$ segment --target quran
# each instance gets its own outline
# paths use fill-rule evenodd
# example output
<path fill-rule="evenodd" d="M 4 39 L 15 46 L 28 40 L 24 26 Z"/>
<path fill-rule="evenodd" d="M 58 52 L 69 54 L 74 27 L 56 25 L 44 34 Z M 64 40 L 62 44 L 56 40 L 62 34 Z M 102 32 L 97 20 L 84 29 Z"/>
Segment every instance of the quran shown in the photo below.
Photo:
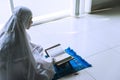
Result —
<path fill-rule="evenodd" d="M 69 61 L 73 59 L 73 57 L 67 53 L 62 49 L 60 45 L 62 44 L 58 44 L 53 46 L 52 46 L 46 49 L 45 50 L 46 53 L 48 57 L 52 57 L 54 59 L 54 63 L 59 66 L 60 65 L 61 65 L 68 62 Z"/>

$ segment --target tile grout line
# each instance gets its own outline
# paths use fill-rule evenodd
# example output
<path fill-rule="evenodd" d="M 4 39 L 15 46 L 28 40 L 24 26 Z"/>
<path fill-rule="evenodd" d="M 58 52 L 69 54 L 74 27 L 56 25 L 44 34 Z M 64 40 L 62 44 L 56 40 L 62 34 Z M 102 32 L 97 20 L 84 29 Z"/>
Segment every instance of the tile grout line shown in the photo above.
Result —
<path fill-rule="evenodd" d="M 94 76 L 93 76 L 88 72 L 85 70 L 85 72 L 89 75 L 95 80 L 96 80 Z"/>
<path fill-rule="evenodd" d="M 120 47 L 120 45 L 116 45 L 118 46 L 111 47 L 107 49 L 97 52 L 96 52 L 89 56 L 85 57 L 86 59 L 96 55 L 100 53 L 105 52 L 109 50 L 111 50 L 115 48 Z"/>

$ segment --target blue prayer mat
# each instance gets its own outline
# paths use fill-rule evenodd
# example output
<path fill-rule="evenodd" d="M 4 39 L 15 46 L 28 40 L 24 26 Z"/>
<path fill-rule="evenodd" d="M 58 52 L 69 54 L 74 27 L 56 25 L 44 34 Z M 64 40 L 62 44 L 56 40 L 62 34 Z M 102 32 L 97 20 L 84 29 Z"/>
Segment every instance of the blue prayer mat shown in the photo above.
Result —
<path fill-rule="evenodd" d="M 72 49 L 69 47 L 66 49 L 65 48 L 65 52 L 72 56 L 74 59 L 70 60 L 69 62 L 64 64 L 60 66 L 54 65 L 54 66 L 56 72 L 55 76 L 53 80 L 57 80 L 57 79 L 72 73 L 85 69 L 89 67 L 92 67 L 92 65 L 90 64 L 80 56 Z"/>

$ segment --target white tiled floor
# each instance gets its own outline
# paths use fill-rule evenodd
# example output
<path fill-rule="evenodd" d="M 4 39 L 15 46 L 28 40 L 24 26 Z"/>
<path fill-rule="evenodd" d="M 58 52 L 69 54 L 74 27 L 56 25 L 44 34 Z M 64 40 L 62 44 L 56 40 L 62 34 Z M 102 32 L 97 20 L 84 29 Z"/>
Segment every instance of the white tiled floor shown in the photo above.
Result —
<path fill-rule="evenodd" d="M 70 46 L 72 48 L 81 56 L 85 59 L 90 63 L 91 63 L 93 67 L 85 69 L 86 70 L 79 71 L 79 75 L 73 75 L 73 74 L 62 78 L 59 80 L 120 80 L 120 71 L 119 73 L 120 67 L 120 62 L 119 64 L 120 56 L 120 7 L 116 7 L 118 8 L 114 8 L 108 11 L 101 12 L 96 14 L 90 14 L 80 18 L 68 18 L 52 22 L 51 22 L 37 26 L 32 27 L 28 32 L 30 34 L 31 38 L 34 43 L 42 45 L 45 49 L 46 48 L 58 43 L 61 43 L 63 48 L 64 49 Z"/>

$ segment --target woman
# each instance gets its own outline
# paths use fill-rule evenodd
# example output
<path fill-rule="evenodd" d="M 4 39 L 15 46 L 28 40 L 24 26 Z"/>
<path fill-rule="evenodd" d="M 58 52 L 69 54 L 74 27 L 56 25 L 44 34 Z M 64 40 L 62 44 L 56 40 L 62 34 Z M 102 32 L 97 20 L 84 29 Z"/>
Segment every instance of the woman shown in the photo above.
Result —
<path fill-rule="evenodd" d="M 55 73 L 54 70 L 53 66 L 52 61 L 50 61 L 46 59 L 42 56 L 42 51 L 43 49 L 39 46 L 36 45 L 32 43 L 28 40 L 28 36 L 25 30 L 25 29 L 29 29 L 32 23 L 32 14 L 31 10 L 25 7 L 16 7 L 14 10 L 12 15 L 6 24 L 1 31 L 0 36 L 0 80 L 52 80 L 52 77 L 53 79 Z"/>

